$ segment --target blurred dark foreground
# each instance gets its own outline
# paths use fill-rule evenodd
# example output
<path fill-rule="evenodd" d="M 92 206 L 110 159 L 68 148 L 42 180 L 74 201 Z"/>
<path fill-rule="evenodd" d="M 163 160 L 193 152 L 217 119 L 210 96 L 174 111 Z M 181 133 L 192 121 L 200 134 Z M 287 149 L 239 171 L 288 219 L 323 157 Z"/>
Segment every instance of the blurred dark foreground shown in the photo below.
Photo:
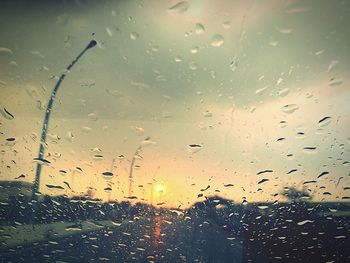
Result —
<path fill-rule="evenodd" d="M 24 195 L 20 194 L 1 202 L 0 217 L 0 262 L 172 262 L 350 262 L 349 237 L 349 223 L 350 207 L 349 203 L 314 203 L 310 202 L 270 203 L 237 204 L 219 197 L 211 197 L 202 202 L 196 203 L 188 210 L 157 208 L 139 203 L 132 205 L 128 202 L 116 202 L 104 203 L 86 198 L 69 199 L 62 196 L 55 197 L 45 196 L 37 202 L 32 202 Z M 33 207 L 35 207 L 35 213 L 33 217 Z"/>

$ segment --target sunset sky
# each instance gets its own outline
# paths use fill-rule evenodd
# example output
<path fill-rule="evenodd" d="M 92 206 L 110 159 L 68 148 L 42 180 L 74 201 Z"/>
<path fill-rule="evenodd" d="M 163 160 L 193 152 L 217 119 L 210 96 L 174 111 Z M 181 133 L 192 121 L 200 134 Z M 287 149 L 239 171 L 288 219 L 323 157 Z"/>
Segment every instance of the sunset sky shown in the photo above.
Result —
<path fill-rule="evenodd" d="M 307 187 L 315 200 L 335 201 L 350 196 L 349 188 L 350 104 L 350 44 L 349 23 L 350 5 L 345 1 L 197 1 L 151 1 L 68 1 L 54 4 L 49 1 L 4 1 L 0 10 L 0 55 L 1 161 L 0 180 L 22 180 L 30 182 L 34 181 L 35 165 L 33 158 L 37 157 L 42 123 L 47 102 L 57 78 L 93 37 L 99 44 L 87 52 L 63 82 L 55 103 L 50 124 L 46 157 L 51 163 L 43 169 L 40 191 L 44 193 L 73 195 L 85 193 L 89 187 L 96 189 L 95 196 L 104 200 L 123 200 L 128 194 L 128 179 L 131 161 L 137 148 L 142 144 L 142 149 L 135 163 L 133 193 L 140 201 L 151 202 L 152 188 L 160 183 L 165 191 L 153 191 L 153 202 L 172 206 L 188 206 L 204 197 L 197 198 L 199 193 L 208 196 L 216 194 L 240 202 L 244 199 L 252 202 L 282 200 L 283 187 Z M 65 190 L 50 190 L 45 184 L 63 186 Z M 107 180 L 101 173 L 112 170 L 114 177 Z M 5 140 L 12 137 L 16 138 L 15 143 Z M 107 187 L 113 188 L 110 194 L 105 191 Z M 23 173 L 26 178 L 14 179 Z M 4 108 L 13 115 L 13 119 L 5 112 Z M 317 183 L 303 184 L 314 179 Z M 98 160 L 93 155 L 103 155 Z M 194 149 L 188 145 L 200 145 Z M 323 172 L 330 173 L 317 178 Z M 269 180 L 259 184 L 263 178 Z"/>

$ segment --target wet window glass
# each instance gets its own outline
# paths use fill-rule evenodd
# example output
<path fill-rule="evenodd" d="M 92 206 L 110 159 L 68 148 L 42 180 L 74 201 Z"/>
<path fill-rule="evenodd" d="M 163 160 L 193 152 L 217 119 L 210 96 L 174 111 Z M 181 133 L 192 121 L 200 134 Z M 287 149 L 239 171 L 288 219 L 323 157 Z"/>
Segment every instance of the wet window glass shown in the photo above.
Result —
<path fill-rule="evenodd" d="M 48 1 L 4 0 L 0 4 L 0 262 L 349 262 L 350 200 L 350 143 L 350 56 L 350 2 L 338 0 L 285 1 L 131 0 L 104 0 Z"/>

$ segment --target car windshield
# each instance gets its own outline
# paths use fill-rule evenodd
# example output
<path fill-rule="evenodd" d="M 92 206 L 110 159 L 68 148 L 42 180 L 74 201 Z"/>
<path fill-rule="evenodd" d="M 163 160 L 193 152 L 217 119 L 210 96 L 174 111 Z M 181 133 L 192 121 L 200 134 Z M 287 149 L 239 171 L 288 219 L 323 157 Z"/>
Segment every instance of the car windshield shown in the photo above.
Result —
<path fill-rule="evenodd" d="M 217 1 L 201 0 L 100 0 L 51 1 L 5 0 L 0 2 L 0 245 L 0 262 L 330 262 L 349 262 L 350 200 L 350 88 L 350 2 L 318 0 Z"/>

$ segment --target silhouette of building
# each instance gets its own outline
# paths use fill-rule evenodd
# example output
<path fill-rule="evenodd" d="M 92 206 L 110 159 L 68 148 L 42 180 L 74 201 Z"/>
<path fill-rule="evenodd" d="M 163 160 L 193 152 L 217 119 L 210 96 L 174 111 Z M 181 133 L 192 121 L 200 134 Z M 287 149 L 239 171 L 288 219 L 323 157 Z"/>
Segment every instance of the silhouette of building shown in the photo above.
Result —
<path fill-rule="evenodd" d="M 17 196 L 21 194 L 27 196 L 31 196 L 33 185 L 32 183 L 20 181 L 0 181 L 0 200 L 8 200 L 10 196 Z"/>

